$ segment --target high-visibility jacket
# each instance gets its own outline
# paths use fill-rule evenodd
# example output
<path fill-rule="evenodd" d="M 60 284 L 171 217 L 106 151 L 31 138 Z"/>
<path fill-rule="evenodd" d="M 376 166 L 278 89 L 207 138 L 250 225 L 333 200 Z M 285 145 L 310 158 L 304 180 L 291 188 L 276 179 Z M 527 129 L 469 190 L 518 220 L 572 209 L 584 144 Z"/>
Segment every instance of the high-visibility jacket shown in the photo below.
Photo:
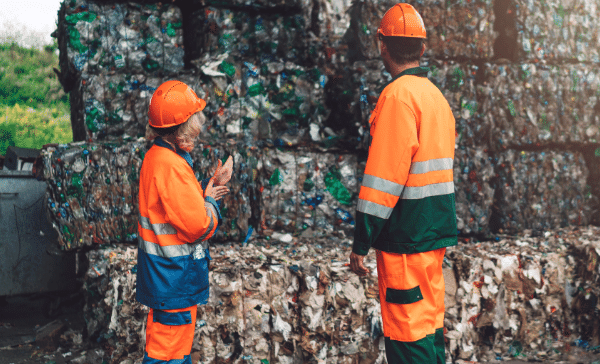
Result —
<path fill-rule="evenodd" d="M 204 198 L 202 187 L 195 177 L 192 167 L 192 161 L 188 153 L 181 150 L 175 151 L 158 137 L 146 154 L 140 172 L 139 205 L 140 218 L 138 226 L 139 238 L 136 299 L 141 303 L 155 309 L 167 310 L 188 307 L 201 303 L 206 303 L 209 294 L 208 279 L 208 264 L 209 256 L 206 242 L 216 231 L 221 219 L 219 208 L 215 200 L 210 197 Z"/>
<path fill-rule="evenodd" d="M 370 247 L 383 251 L 402 254 L 425 252 L 457 244 L 457 230 L 453 176 L 453 164 L 455 140 L 455 121 L 448 103 L 437 87 L 426 78 L 429 68 L 418 67 L 405 70 L 394 78 L 383 90 L 369 121 L 371 140 L 368 157 L 357 206 L 353 253 L 366 256 Z"/>

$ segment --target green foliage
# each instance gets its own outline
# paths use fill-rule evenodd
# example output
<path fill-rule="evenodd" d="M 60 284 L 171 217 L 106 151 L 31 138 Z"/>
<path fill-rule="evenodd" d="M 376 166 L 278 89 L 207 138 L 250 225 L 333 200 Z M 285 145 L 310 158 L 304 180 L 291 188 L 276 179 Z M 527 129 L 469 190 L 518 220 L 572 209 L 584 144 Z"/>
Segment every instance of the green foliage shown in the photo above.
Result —
<path fill-rule="evenodd" d="M 17 104 L 13 106 L 4 106 L 0 107 L 0 155 L 5 155 L 7 148 L 12 145 L 19 147 L 40 149 L 44 144 L 53 143 L 65 143 L 72 142 L 73 140 L 69 114 L 55 108 L 34 109 L 30 107 L 22 107 Z"/>
<path fill-rule="evenodd" d="M 54 44 L 45 46 L 43 50 L 32 48 L 23 48 L 14 43 L 10 44 L 0 44 L 0 155 L 4 155 L 9 145 L 26 148 L 39 148 L 48 143 L 67 143 L 73 140 L 69 114 L 69 104 L 68 95 L 64 93 L 53 68 L 58 67 L 58 57 L 55 53 L 58 45 Z"/>
<path fill-rule="evenodd" d="M 64 93 L 53 68 L 58 67 L 58 57 L 55 53 L 56 44 L 47 46 L 42 50 L 31 48 L 23 48 L 12 42 L 12 44 L 0 44 L 0 105 L 12 106 L 16 104 L 39 108 L 50 107 L 68 111 L 68 95 Z"/>

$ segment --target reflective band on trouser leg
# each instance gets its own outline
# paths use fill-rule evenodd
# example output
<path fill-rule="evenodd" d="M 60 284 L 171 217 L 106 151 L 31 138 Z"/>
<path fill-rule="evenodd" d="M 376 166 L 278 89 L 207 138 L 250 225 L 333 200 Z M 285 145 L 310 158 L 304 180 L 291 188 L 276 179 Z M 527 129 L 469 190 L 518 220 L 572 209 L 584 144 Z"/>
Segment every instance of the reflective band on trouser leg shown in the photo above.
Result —
<path fill-rule="evenodd" d="M 160 363 L 177 364 L 191 364 L 191 359 L 190 355 L 193 341 L 197 309 L 196 305 L 187 308 L 168 310 L 158 310 L 150 309 L 148 316 L 146 332 L 146 349 L 143 364 L 156 364 Z"/>
<path fill-rule="evenodd" d="M 444 309 L 444 293 L 445 289 L 442 268 L 442 263 L 445 252 L 445 247 L 432 251 L 414 254 L 399 254 L 377 251 L 377 263 L 381 308 L 386 348 L 387 363 L 398 363 L 441 364 L 445 363 L 445 355 L 443 343 L 443 330 L 441 334 L 441 342 L 438 343 L 440 334 L 436 329 L 443 329 Z"/>

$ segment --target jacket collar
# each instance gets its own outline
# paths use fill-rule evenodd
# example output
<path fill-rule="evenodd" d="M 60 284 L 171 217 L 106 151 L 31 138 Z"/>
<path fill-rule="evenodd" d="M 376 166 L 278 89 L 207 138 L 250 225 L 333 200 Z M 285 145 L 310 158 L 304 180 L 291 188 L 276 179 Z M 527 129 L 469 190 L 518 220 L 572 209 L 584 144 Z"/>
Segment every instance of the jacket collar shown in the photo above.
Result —
<path fill-rule="evenodd" d="M 178 147 L 175 149 L 168 143 L 164 141 L 161 137 L 157 137 L 154 142 L 154 146 L 155 145 L 169 149 L 175 152 L 180 156 L 193 168 L 193 161 L 190 154 L 187 152 L 183 150 Z"/>
<path fill-rule="evenodd" d="M 399 78 L 405 75 L 414 75 L 422 77 L 427 77 L 428 72 L 430 71 L 430 67 L 422 67 L 418 67 L 408 68 L 392 78 L 392 80 L 383 86 L 379 89 L 379 93 L 380 93 L 390 84 Z"/>

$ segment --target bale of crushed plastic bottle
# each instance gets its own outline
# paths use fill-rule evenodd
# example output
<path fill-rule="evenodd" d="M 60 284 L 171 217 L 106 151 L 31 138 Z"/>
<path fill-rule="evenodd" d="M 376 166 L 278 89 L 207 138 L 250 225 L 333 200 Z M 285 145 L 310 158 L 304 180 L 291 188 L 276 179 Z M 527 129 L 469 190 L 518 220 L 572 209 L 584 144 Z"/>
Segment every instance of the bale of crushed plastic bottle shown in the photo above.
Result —
<path fill-rule="evenodd" d="M 572 61 L 596 63 L 600 62 L 600 40 L 598 33 L 600 29 L 595 19 L 600 6 L 597 2 L 584 0 L 566 1 L 553 0 L 541 2 L 522 0 L 515 0 L 512 17 L 517 31 L 516 39 L 523 57 L 531 60 L 536 59 L 554 62 L 567 61 Z"/>
<path fill-rule="evenodd" d="M 73 74 L 62 76 L 68 78 L 76 77 L 81 73 L 104 73 L 113 72 L 135 74 L 175 73 L 182 70 L 184 53 L 183 48 L 182 16 L 179 7 L 169 4 L 156 3 L 152 4 L 128 3 L 108 3 L 81 1 L 63 1 L 59 16 L 57 36 L 60 50 L 68 57 L 61 57 L 61 72 Z"/>
<path fill-rule="evenodd" d="M 353 215 L 359 186 L 359 177 L 363 174 L 358 168 L 356 155 L 347 154 L 337 155 L 331 153 L 320 153 L 297 151 L 286 151 L 270 150 L 261 158 L 263 169 L 261 175 L 263 179 L 261 196 L 262 202 L 261 228 L 278 232 L 300 233 L 303 237 L 331 235 L 335 232 L 349 236 L 353 234 L 354 222 Z M 287 237 L 277 234 L 278 239 L 291 239 L 291 234 Z"/>
<path fill-rule="evenodd" d="M 412 4 L 422 17 L 427 33 L 425 43 L 427 47 L 426 56 L 439 59 L 449 58 L 490 59 L 493 55 L 493 45 L 495 38 L 493 26 L 495 18 L 492 1 L 448 2 L 423 0 Z M 356 49 L 348 50 L 350 58 L 350 52 L 354 52 L 354 57 L 375 59 L 379 57 L 376 42 L 376 33 L 382 18 L 386 11 L 397 3 L 393 1 L 370 1 L 355 2 L 348 10 L 351 16 L 351 24 L 347 34 Z"/>
<path fill-rule="evenodd" d="M 485 152 L 482 148 L 465 147 L 461 146 L 455 150 L 455 154 L 453 168 L 454 172 L 455 194 L 455 200 L 457 215 L 457 226 L 459 234 L 470 235 L 481 235 L 485 236 L 490 234 L 490 225 L 495 192 L 494 185 L 495 166 L 491 160 L 489 154 Z"/>
<path fill-rule="evenodd" d="M 598 117 L 595 111 L 599 106 L 596 91 L 600 82 L 600 77 L 594 69 L 579 65 L 549 66 L 524 63 L 509 65 L 486 65 L 483 85 L 480 89 L 481 94 L 483 119 L 491 131 L 491 145 L 495 149 L 533 144 L 565 143 L 574 142 L 594 142 L 598 134 Z"/>
<path fill-rule="evenodd" d="M 513 234 L 529 229 L 539 234 L 546 230 L 559 227 L 588 225 L 594 201 L 592 197 L 588 179 L 588 169 L 581 154 L 577 152 L 524 152 L 508 151 L 499 155 L 497 163 L 498 182 L 497 187 L 500 196 L 496 202 L 497 226 L 498 231 Z"/>

